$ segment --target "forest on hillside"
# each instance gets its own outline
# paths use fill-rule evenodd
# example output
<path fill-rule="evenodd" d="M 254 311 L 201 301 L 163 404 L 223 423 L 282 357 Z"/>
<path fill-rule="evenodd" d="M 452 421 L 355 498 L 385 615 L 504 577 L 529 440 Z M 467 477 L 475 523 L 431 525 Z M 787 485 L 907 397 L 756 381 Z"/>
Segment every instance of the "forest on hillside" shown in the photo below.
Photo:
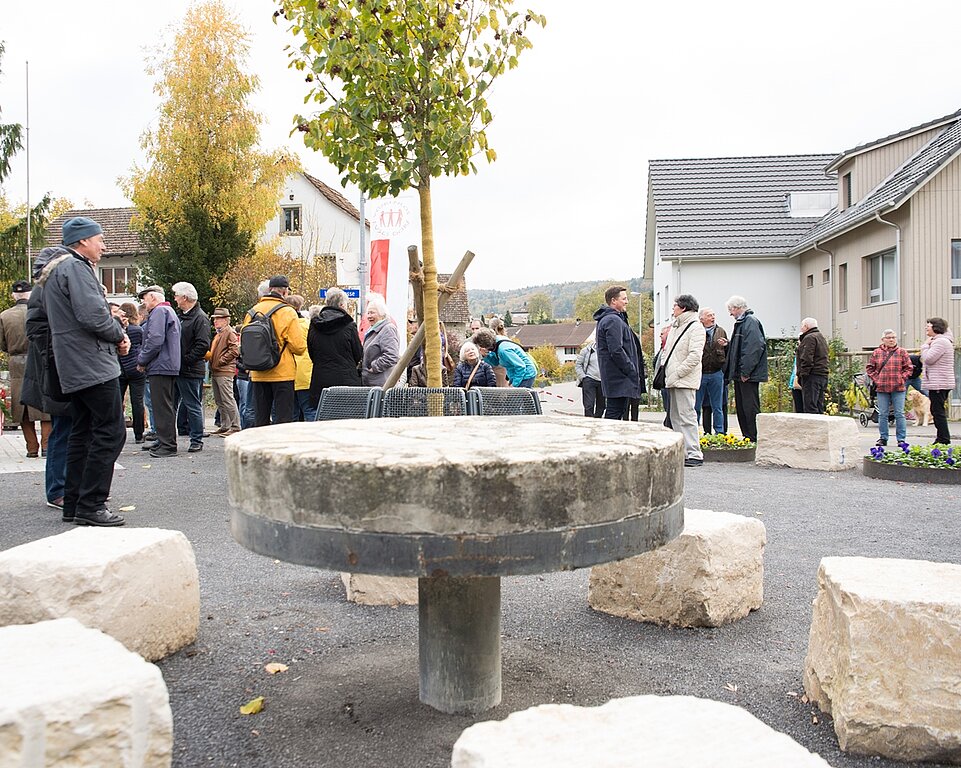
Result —
<path fill-rule="evenodd" d="M 472 317 L 493 314 L 503 315 L 507 311 L 523 311 L 530 298 L 539 295 L 546 295 L 551 303 L 553 320 L 573 320 L 575 301 L 580 294 L 619 283 L 625 285 L 633 292 L 641 292 L 643 282 L 641 278 L 633 278 L 629 280 L 608 280 L 553 283 L 508 290 L 472 289 L 468 288 L 469 309 Z"/>

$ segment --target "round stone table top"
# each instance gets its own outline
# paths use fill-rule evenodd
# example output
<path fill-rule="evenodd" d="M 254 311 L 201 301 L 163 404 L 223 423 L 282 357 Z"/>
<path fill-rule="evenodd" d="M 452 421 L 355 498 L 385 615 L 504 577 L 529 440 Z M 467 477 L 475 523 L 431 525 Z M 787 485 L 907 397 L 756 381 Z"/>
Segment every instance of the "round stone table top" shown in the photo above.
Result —
<path fill-rule="evenodd" d="M 226 439 L 226 458 L 234 537 L 251 550 L 283 560 L 338 570 L 399 576 L 496 576 L 570 569 L 627 557 L 659 546 L 678 535 L 683 525 L 683 447 L 680 435 L 652 425 L 580 417 L 542 416 L 485 417 L 480 416 L 327 421 L 289 424 L 246 430 Z"/>

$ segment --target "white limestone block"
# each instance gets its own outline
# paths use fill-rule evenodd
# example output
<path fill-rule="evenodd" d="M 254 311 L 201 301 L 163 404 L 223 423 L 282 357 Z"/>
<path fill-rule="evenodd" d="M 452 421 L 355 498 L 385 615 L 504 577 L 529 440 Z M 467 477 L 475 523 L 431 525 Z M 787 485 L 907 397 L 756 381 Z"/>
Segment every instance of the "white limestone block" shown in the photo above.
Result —
<path fill-rule="evenodd" d="M 348 601 L 366 605 L 418 605 L 418 579 L 414 577 L 392 577 L 363 574 L 341 573 L 341 577 L 345 587 Z"/>
<path fill-rule="evenodd" d="M 828 768 L 830 764 L 737 706 L 688 696 L 639 696 L 612 700 L 601 706 L 543 705 L 509 715 L 504 721 L 480 722 L 466 729 L 454 745 L 451 768 L 677 768 L 685 766 L 737 766 L 741 768 Z"/>
<path fill-rule="evenodd" d="M 961 764 L 961 565 L 914 560 L 829 557 L 821 560 L 804 674 L 805 692 L 823 711 L 832 714 L 841 750 L 863 754 L 879 755 L 902 761 L 928 761 Z"/>
<path fill-rule="evenodd" d="M 192 547 L 182 532 L 148 528 L 110 529 L 79 528 L 0 552 L 0 626 L 31 623 L 72 616 L 88 627 L 100 629 L 149 660 L 158 660 L 195 641 L 199 625 L 199 579 Z"/>
<path fill-rule="evenodd" d="M 860 466 L 863 454 L 860 444 L 857 422 L 852 418 L 811 414 L 779 413 L 764 413 L 757 416 L 758 441 L 756 453 L 756 464 L 782 466 L 803 469 L 835 471 L 850 469 Z"/>
<path fill-rule="evenodd" d="M 171 766 L 173 727 L 167 689 L 159 669 L 102 632 L 82 626 L 76 619 L 62 619 L 0 628 L 0 765 L 21 768 L 77 768 L 119 766 L 126 768 L 166 768 Z"/>
<path fill-rule="evenodd" d="M 766 540 L 765 526 L 758 520 L 728 513 L 685 508 L 683 532 L 676 539 L 657 549 L 628 559 L 592 567 L 589 585 L 589 604 L 596 610 L 629 619 L 684 627 L 717 626 L 742 618 L 761 606 L 763 599 L 763 553 Z"/>

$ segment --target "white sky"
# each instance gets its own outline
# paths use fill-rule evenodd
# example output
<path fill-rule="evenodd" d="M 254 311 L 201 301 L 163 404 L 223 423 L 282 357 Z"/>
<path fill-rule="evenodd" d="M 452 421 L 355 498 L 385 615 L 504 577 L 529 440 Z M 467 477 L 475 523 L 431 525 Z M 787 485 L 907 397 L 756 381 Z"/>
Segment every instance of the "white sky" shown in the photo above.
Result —
<path fill-rule="evenodd" d="M 534 46 L 500 82 L 490 101 L 496 119 L 488 134 L 499 160 L 491 166 L 479 161 L 479 175 L 434 181 L 434 219 L 439 268 L 450 271 L 467 248 L 478 254 L 467 276 L 470 287 L 503 289 L 559 281 L 636 277 L 642 273 L 648 159 L 836 152 L 961 109 L 956 36 L 961 23 L 961 2 L 918 0 L 912 3 L 817 0 L 781 3 L 765 1 L 638 3 L 628 0 L 591 3 L 580 0 L 530 0 L 548 19 L 547 28 L 532 30 Z M 0 38 L 6 45 L 0 89 L 1 121 L 25 123 L 25 61 L 30 61 L 31 200 L 49 191 L 80 206 L 110 207 L 129 204 L 115 182 L 141 157 L 139 137 L 153 122 L 157 103 L 144 68 L 145 54 L 184 16 L 187 0 L 147 2 L 112 0 L 51 0 L 44 3 L 10 2 L 0 16 Z M 261 144 L 268 149 L 286 145 L 301 156 L 307 171 L 338 188 L 338 173 L 324 158 L 305 149 L 298 134 L 288 138 L 293 113 L 302 110 L 306 84 L 286 66 L 286 31 L 270 21 L 275 6 L 266 0 L 236 0 L 231 6 L 253 35 L 250 67 L 263 81 L 254 105 L 265 117 Z M 27 197 L 23 152 L 4 188 L 11 203 Z M 356 191 L 344 191 L 356 205 Z"/>

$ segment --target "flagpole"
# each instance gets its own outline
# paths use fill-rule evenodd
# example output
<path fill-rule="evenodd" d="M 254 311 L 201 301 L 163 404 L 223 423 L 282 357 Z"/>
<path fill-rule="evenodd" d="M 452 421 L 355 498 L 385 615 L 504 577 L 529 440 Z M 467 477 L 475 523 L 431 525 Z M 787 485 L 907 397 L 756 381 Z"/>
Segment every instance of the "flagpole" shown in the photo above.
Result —
<path fill-rule="evenodd" d="M 29 282 L 32 278 L 31 259 L 31 229 L 32 217 L 30 191 L 30 131 L 29 108 L 29 60 L 26 63 L 26 118 L 25 143 L 26 165 L 26 265 L 27 269 L 26 278 Z"/>

